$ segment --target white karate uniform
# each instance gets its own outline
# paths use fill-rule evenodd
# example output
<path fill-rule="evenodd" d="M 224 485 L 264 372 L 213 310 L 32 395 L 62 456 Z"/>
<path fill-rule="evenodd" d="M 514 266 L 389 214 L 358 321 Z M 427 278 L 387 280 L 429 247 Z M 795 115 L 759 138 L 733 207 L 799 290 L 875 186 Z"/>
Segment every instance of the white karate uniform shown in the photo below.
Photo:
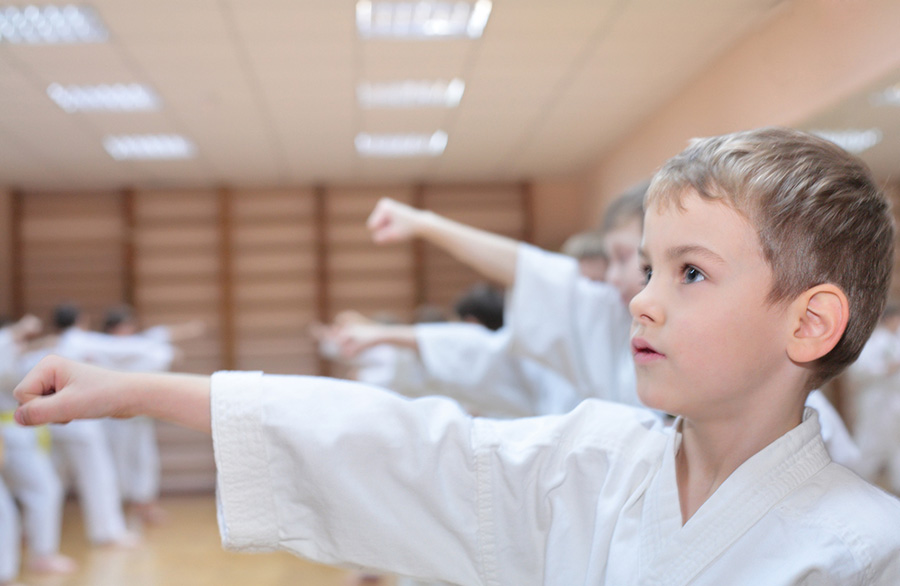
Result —
<path fill-rule="evenodd" d="M 2 477 L 9 490 L 21 506 L 23 531 L 32 557 L 56 554 L 59 550 L 64 496 L 63 487 L 49 455 L 39 441 L 39 429 L 32 427 L 23 427 L 5 418 L 0 424 L 0 432 L 5 448 L 5 465 L 2 471 Z M 20 379 L 17 364 L 19 349 L 10 332 L 0 329 L 0 411 L 10 417 L 18 405 L 11 393 Z"/>
<path fill-rule="evenodd" d="M 581 276 L 575 258 L 548 252 L 522 243 L 518 249 L 515 283 L 508 294 L 505 324 L 510 336 L 509 351 L 544 364 L 571 382 L 584 398 L 594 397 L 635 406 L 642 406 L 637 396 L 633 361 L 630 344 L 631 316 L 617 289 L 608 284 L 591 281 Z"/>
<path fill-rule="evenodd" d="M 11 423 L 0 426 L 0 430 L 6 449 L 6 464 L 1 474 L 9 489 L 21 505 L 23 531 L 30 554 L 39 557 L 59 553 L 64 497 L 63 486 L 49 455 L 40 444 L 37 429 Z"/>
<path fill-rule="evenodd" d="M 422 397 L 436 395 L 448 396 L 454 398 L 470 413 L 476 413 L 483 416 L 499 417 L 520 416 L 524 413 L 512 412 L 501 402 L 491 401 L 478 397 L 478 393 L 447 381 L 438 379 L 430 375 L 422 361 L 414 350 L 389 344 L 380 344 L 365 350 L 349 363 L 354 367 L 354 380 L 373 386 L 388 389 L 408 397 Z"/>
<path fill-rule="evenodd" d="M 683 526 L 676 485 L 675 457 L 680 441 L 679 426 L 666 428 L 648 411 L 588 399 L 568 415 L 508 420 L 469 418 L 451 401 L 440 398 L 409 400 L 354 383 L 310 377 L 264 376 L 259 373 L 217 373 L 212 378 L 211 414 L 218 478 L 219 523 L 225 548 L 241 551 L 284 550 L 328 564 L 358 565 L 463 585 L 660 585 L 899 584 L 900 571 L 900 502 L 831 461 L 821 439 L 815 410 L 807 409 L 803 423 L 741 465 Z"/>
<path fill-rule="evenodd" d="M 127 419 L 108 419 L 104 420 L 118 476 L 119 487 L 123 500 L 141 504 L 152 503 L 158 499 L 160 482 L 160 459 L 154 420 L 146 417 L 136 417 Z M 110 368 L 136 372 L 150 372 L 169 371 L 175 356 L 175 348 L 171 343 L 168 328 L 158 326 L 135 335 L 113 336 L 118 350 L 116 354 L 99 354 L 93 357 L 94 363 Z"/>
<path fill-rule="evenodd" d="M 584 397 L 562 376 L 532 360 L 511 354 L 508 348 L 509 336 L 505 330 L 492 331 L 480 325 L 467 323 L 439 323 L 414 326 L 421 363 L 429 379 L 442 386 L 442 393 L 472 407 L 479 413 L 494 416 L 517 417 L 565 413 L 575 407 Z"/>
<path fill-rule="evenodd" d="M 511 351 L 543 362 L 569 380 L 585 395 L 642 407 L 637 395 L 633 360 L 630 343 L 631 316 L 616 289 L 606 284 L 593 282 L 581 277 L 575 260 L 564 255 L 547 252 L 523 243 L 519 248 L 515 284 L 512 289 L 506 320 L 509 325 Z M 859 451 L 839 415 L 823 395 L 813 393 L 807 405 L 821 408 L 819 415 L 827 447 L 834 461 L 856 470 L 860 465 Z"/>
<path fill-rule="evenodd" d="M 80 501 L 88 537 L 93 543 L 107 543 L 123 539 L 127 534 L 118 477 L 104 422 L 99 420 L 79 420 L 63 425 L 51 425 L 54 453 L 65 478 L 67 473 L 72 476 Z M 75 360 L 109 366 L 126 363 L 139 357 L 147 348 L 137 348 L 122 343 L 114 337 L 73 327 L 62 333 L 53 351 L 61 356 Z"/>
<path fill-rule="evenodd" d="M 848 371 L 855 411 L 854 435 L 862 453 L 860 474 L 875 482 L 884 468 L 887 472 L 887 480 L 892 490 L 900 495 L 900 373 L 890 371 L 891 366 L 900 362 L 900 338 L 887 328 L 877 327 L 857 360 Z"/>
<path fill-rule="evenodd" d="M 0 476 L 0 583 L 11 582 L 18 574 L 21 561 L 21 552 L 20 547 L 21 537 L 18 511 L 11 495 Z"/>

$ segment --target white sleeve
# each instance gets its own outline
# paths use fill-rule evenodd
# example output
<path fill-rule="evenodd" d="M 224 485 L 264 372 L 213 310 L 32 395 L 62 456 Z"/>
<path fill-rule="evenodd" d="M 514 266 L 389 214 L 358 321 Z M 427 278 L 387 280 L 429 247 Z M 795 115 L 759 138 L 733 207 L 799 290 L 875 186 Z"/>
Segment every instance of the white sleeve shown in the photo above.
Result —
<path fill-rule="evenodd" d="M 368 568 L 460 584 L 535 584 L 559 566 L 547 563 L 562 551 L 564 559 L 587 568 L 588 559 L 572 559 L 571 551 L 594 553 L 594 532 L 610 532 L 615 519 L 598 516 L 598 499 L 608 478 L 613 502 L 623 503 L 647 470 L 634 462 L 649 422 L 648 412 L 615 405 L 583 405 L 571 415 L 503 421 L 468 418 L 453 401 L 437 398 L 411 400 L 357 383 L 314 377 L 263 375 L 259 373 L 216 373 L 211 380 L 212 431 L 218 477 L 218 513 L 224 547 L 240 551 L 283 550 L 324 563 Z M 624 467 L 611 472 L 614 460 Z M 609 505 L 614 518 L 620 506 Z"/>
<path fill-rule="evenodd" d="M 472 422 L 453 401 L 432 398 L 412 401 L 358 383 L 313 377 L 263 375 L 259 373 L 216 373 L 212 380 L 212 427 L 218 478 L 219 518 L 224 547 L 240 551 L 283 550 L 324 563 L 364 567 L 467 584 L 481 583 L 478 553 L 478 511 L 475 460 L 471 443 Z"/>
<path fill-rule="evenodd" d="M 506 322 L 511 334 L 512 351 L 541 363 L 562 375 L 587 397 L 595 397 L 640 406 L 633 383 L 633 374 L 624 373 L 623 369 L 633 369 L 630 353 L 630 336 L 631 318 L 616 289 L 606 284 L 593 282 L 580 276 L 576 261 L 563 255 L 551 253 L 524 244 L 519 247 L 515 284 L 510 294 Z"/>
<path fill-rule="evenodd" d="M 415 326 L 416 339 L 420 358 L 430 383 L 444 394 L 486 414 L 514 417 L 541 414 L 537 407 L 540 397 L 535 396 L 535 389 L 523 375 L 521 359 L 510 354 L 508 347 L 509 339 L 504 329 L 494 332 L 480 325 L 464 323 L 440 323 L 436 324 L 423 324 Z"/>

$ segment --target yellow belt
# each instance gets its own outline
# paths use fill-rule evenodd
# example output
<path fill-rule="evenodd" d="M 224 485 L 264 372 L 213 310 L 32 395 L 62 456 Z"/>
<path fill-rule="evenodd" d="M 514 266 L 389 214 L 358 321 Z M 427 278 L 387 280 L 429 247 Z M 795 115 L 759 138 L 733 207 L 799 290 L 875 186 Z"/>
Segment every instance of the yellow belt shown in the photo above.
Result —
<path fill-rule="evenodd" d="M 45 452 L 49 452 L 51 447 L 51 436 L 49 430 L 44 424 L 35 428 L 40 448 Z M 18 425 L 15 421 L 14 415 L 16 411 L 0 411 L 0 425 L 13 424 Z"/>

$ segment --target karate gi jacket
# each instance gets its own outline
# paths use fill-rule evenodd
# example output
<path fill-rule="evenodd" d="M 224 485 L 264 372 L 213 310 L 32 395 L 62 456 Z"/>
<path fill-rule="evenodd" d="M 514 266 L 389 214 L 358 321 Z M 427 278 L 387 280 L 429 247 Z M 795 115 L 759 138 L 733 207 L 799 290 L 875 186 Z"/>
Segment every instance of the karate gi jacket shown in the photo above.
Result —
<path fill-rule="evenodd" d="M 807 409 L 802 423 L 742 464 L 683 526 L 676 485 L 675 457 L 680 441 L 679 426 L 664 428 L 649 411 L 588 399 L 567 415 L 502 421 L 465 416 L 456 403 L 440 397 L 410 400 L 347 381 L 244 373 L 217 373 L 212 379 L 211 418 L 218 477 L 218 511 L 224 547 L 240 551 L 284 550 L 324 563 L 366 567 L 462 585 L 485 586 L 767 585 L 810 584 L 900 584 L 900 502 L 830 460 L 822 441 L 815 411 Z"/>

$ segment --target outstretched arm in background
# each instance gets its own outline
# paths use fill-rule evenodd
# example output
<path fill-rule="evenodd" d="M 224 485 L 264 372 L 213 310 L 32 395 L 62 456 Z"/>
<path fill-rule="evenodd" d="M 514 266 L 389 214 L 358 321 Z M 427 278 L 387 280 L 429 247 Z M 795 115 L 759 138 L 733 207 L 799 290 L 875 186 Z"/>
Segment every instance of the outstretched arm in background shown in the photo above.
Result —
<path fill-rule="evenodd" d="M 108 417 L 123 418 L 145 415 L 209 433 L 211 429 L 210 416 L 210 377 L 195 375 L 148 373 L 129 373 L 108 370 L 50 355 L 41 361 L 19 384 L 14 393 L 20 404 L 15 416 L 18 423 L 25 425 L 36 425 L 48 423 L 64 423 L 72 420 Z"/>
<path fill-rule="evenodd" d="M 367 225 L 375 242 L 379 244 L 406 241 L 418 236 L 439 247 L 488 278 L 508 287 L 514 284 L 518 246 L 518 242 L 510 238 L 471 227 L 448 219 L 429 211 L 417 209 L 388 198 L 383 198 L 378 203 L 369 217 Z"/>

